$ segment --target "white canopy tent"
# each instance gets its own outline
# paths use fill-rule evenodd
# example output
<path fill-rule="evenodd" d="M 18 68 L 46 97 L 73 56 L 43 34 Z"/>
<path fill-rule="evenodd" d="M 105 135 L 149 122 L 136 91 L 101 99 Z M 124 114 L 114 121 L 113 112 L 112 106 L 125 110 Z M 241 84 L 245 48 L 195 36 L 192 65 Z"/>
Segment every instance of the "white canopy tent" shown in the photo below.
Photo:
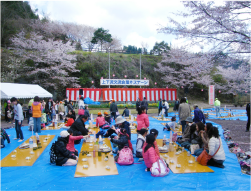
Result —
<path fill-rule="evenodd" d="M 43 98 L 52 97 L 52 94 L 47 91 L 38 85 L 34 84 L 26 84 L 8 83 L 0 83 L 1 97 L 1 99 L 9 99 L 13 97 L 15 97 L 21 99 L 29 98 L 33 98 L 36 96 Z"/>

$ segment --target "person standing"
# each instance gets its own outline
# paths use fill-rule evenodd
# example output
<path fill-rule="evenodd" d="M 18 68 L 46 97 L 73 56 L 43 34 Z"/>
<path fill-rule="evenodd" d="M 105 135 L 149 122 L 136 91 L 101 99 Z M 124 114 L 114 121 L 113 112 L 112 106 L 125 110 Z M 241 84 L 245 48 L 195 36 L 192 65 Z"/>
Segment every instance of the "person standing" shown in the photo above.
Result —
<path fill-rule="evenodd" d="M 38 96 L 35 96 L 34 99 L 34 101 L 31 106 L 33 120 L 34 122 L 34 132 L 37 133 L 41 133 L 41 118 L 43 107 L 42 109 L 42 104 L 41 104 Z"/>
<path fill-rule="evenodd" d="M 136 110 L 137 112 L 140 107 L 141 103 L 140 98 L 139 97 L 136 102 Z"/>
<path fill-rule="evenodd" d="M 177 111 L 178 111 L 180 103 L 179 99 L 177 98 L 175 102 L 174 109 L 172 110 Z"/>
<path fill-rule="evenodd" d="M 53 120 L 53 103 L 52 98 L 48 98 L 50 99 L 46 102 L 45 108 L 45 112 L 47 117 L 47 123 L 50 123 L 48 122 Z M 49 119 L 49 115 L 51 118 L 52 119 Z"/>
<path fill-rule="evenodd" d="M 138 123 L 137 127 L 137 131 L 139 134 L 139 131 L 143 128 L 148 128 L 150 124 L 149 121 L 148 114 L 147 116 L 145 106 L 140 106 L 142 107 L 138 110 L 137 121 L 137 125 Z"/>
<path fill-rule="evenodd" d="M 112 99 L 112 102 L 110 106 L 111 117 L 114 117 L 114 121 L 116 118 L 116 113 L 118 110 L 117 106 L 114 99 L 113 101 Z"/>
<path fill-rule="evenodd" d="M 216 117 L 218 117 L 220 113 L 220 108 L 221 102 L 217 99 L 219 98 L 215 98 L 214 106 L 216 107 Z"/>
<path fill-rule="evenodd" d="M 17 142 L 19 142 L 23 141 L 24 137 L 23 138 L 23 133 L 21 128 L 23 119 L 24 119 L 23 114 L 22 106 L 20 104 L 17 99 L 18 98 L 12 97 L 11 99 L 11 103 L 15 104 L 14 105 L 14 114 L 15 126 L 16 134 L 16 138 L 13 139 L 21 139 Z"/>
<path fill-rule="evenodd" d="M 65 112 L 64 106 L 62 101 L 61 100 L 58 107 L 58 111 L 60 118 L 60 120 L 63 120 L 64 110 Z"/>
<path fill-rule="evenodd" d="M 168 113 L 169 105 L 167 101 L 165 100 L 163 100 L 163 106 L 162 107 L 165 111 L 165 117 L 168 117 Z"/>
<path fill-rule="evenodd" d="M 162 110 L 162 99 L 160 97 L 158 104 L 158 117 L 159 115 Z"/>
<path fill-rule="evenodd" d="M 8 122 L 11 123 L 12 114 L 13 108 L 11 105 L 11 103 L 9 99 L 7 102 L 7 106 L 5 108 L 5 119 L 8 124 Z"/>
<path fill-rule="evenodd" d="M 188 118 L 186 117 L 191 117 L 191 111 L 190 107 L 186 102 L 186 98 L 182 97 L 184 98 L 181 98 L 180 104 L 178 112 L 179 120 L 182 126 L 182 133 L 184 132 L 186 124 L 186 121 L 184 121 Z"/>
<path fill-rule="evenodd" d="M 248 132 L 250 128 L 250 104 L 249 102 L 246 106 L 246 111 L 248 119 L 246 128 L 246 132 Z"/>
<path fill-rule="evenodd" d="M 147 102 L 146 97 L 144 97 L 143 101 L 141 103 L 141 107 L 144 106 L 146 110 L 146 114 L 147 114 L 148 106 L 148 100 Z"/>
<path fill-rule="evenodd" d="M 79 109 L 84 109 L 85 105 L 83 100 L 84 100 L 83 96 L 81 96 L 78 102 L 78 105 Z"/>
<path fill-rule="evenodd" d="M 68 97 L 65 97 L 64 102 L 65 111 L 65 115 L 69 114 L 68 113 L 68 107 L 67 107 L 69 100 L 68 102 Z"/>
<path fill-rule="evenodd" d="M 194 120 L 193 118 L 194 123 L 201 122 L 203 122 L 205 125 L 206 122 L 205 117 L 202 111 L 199 109 L 197 104 L 195 104 L 193 105 L 194 109 Z"/>

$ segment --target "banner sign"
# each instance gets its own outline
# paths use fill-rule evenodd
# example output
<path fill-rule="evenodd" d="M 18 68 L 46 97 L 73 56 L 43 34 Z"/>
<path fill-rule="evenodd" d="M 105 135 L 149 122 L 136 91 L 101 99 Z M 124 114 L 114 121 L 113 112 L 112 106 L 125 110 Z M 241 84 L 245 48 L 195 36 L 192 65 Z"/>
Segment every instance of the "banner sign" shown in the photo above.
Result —
<path fill-rule="evenodd" d="M 100 85 L 126 85 L 141 86 L 149 86 L 149 80 L 145 80 L 133 79 L 100 79 Z"/>
<path fill-rule="evenodd" d="M 209 88 L 209 105 L 214 105 L 215 93 L 214 85 L 210 85 Z"/>

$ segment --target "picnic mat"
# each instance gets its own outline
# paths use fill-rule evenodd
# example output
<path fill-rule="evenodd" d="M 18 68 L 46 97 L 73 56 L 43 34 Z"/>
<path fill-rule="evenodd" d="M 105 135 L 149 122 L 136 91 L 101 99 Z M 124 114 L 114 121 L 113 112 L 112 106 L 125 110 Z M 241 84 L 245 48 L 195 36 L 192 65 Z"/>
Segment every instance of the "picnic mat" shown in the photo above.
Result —
<path fill-rule="evenodd" d="M 207 166 L 203 166 L 196 161 L 195 162 L 195 157 L 191 155 L 189 156 L 187 155 L 187 151 L 181 152 L 180 154 L 176 154 L 176 150 L 178 147 L 178 146 L 175 142 L 174 145 L 176 145 L 175 150 L 174 152 L 162 153 L 159 154 L 166 160 L 166 161 L 169 165 L 169 167 L 172 171 L 174 173 L 195 173 L 210 172 L 214 172 L 212 169 Z M 162 146 L 163 140 L 161 139 L 157 139 L 157 142 L 158 146 Z M 180 166 L 182 167 L 177 167 L 178 164 L 182 165 Z M 170 162 L 172 159 L 173 163 Z M 188 163 L 191 162 L 193 163 Z M 169 157 L 166 157 L 167 156 Z"/>
<path fill-rule="evenodd" d="M 137 134 L 137 128 L 133 129 L 132 130 L 132 126 L 135 127 L 136 125 L 136 123 L 132 123 L 134 124 L 130 124 L 131 135 L 132 134 Z"/>
<path fill-rule="evenodd" d="M 52 124 L 48 126 L 47 126 L 44 128 L 40 130 L 57 130 L 62 128 L 65 124 L 66 123 L 58 123 L 57 127 L 53 126 Z"/>
<path fill-rule="evenodd" d="M 105 154 L 106 153 L 101 153 L 101 156 L 98 156 L 98 152 L 96 150 L 95 154 L 95 158 L 93 155 L 94 146 L 94 142 L 85 142 L 87 143 L 83 143 L 80 154 L 79 153 L 79 158 L 74 177 L 84 177 L 95 176 L 114 175 L 118 175 L 118 171 L 114 160 L 114 156 L 109 153 Z M 112 149 L 110 141 L 106 138 L 104 140 L 104 144 L 105 144 Z M 82 155 L 81 151 L 88 151 L 91 156 L 83 155 Z M 88 165 L 88 169 L 83 167 L 84 165 Z M 109 158 L 106 162 L 105 160 L 106 156 Z M 106 169 L 106 165 L 110 167 L 110 169 Z M 87 159 L 87 161 L 82 161 L 82 159 Z"/>
<path fill-rule="evenodd" d="M 33 151 L 34 153 L 35 154 L 30 154 L 30 148 L 24 149 L 19 149 L 19 146 L 8 155 L 3 159 L 1 161 L 1 167 L 5 167 L 24 166 L 32 166 L 34 163 L 43 152 L 48 145 L 54 137 L 56 135 L 41 135 L 39 136 L 42 146 L 42 148 Z M 25 143 L 29 143 L 30 138 L 26 140 Z M 27 160 L 26 157 L 30 157 L 31 158 Z M 33 139 L 36 140 L 35 136 L 33 136 Z M 13 157 L 14 156 L 16 157 Z"/>
<path fill-rule="evenodd" d="M 171 118 L 165 118 L 164 116 L 163 120 L 161 117 L 157 117 L 153 116 L 153 118 L 158 120 L 161 121 L 171 121 Z"/>

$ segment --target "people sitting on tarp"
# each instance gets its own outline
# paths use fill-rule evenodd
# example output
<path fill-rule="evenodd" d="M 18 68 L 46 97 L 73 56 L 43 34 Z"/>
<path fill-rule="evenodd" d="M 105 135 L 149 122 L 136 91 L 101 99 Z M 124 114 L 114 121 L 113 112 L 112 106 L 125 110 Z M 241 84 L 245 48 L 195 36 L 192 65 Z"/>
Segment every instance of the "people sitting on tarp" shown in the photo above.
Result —
<path fill-rule="evenodd" d="M 55 146 L 54 150 L 56 157 L 56 165 L 61 166 L 75 166 L 77 163 L 78 158 L 74 153 L 70 151 L 66 148 L 69 141 L 69 138 L 70 134 L 65 130 L 64 130 L 60 132 L 60 136 L 59 136 L 57 141 L 55 142 Z"/>
<path fill-rule="evenodd" d="M 170 131 L 172 127 L 173 131 L 174 130 L 176 125 L 176 118 L 174 115 L 171 119 L 171 122 L 166 123 L 165 127 L 163 128 L 163 132 L 165 130 Z"/>
<path fill-rule="evenodd" d="M 185 129 L 182 135 L 182 138 L 178 138 L 177 141 L 177 142 L 181 144 L 181 143 L 186 142 L 190 140 L 190 128 L 193 123 L 193 121 L 192 117 L 187 117 L 185 121 L 186 123 Z M 196 129 L 196 124 L 195 127 Z"/>
<path fill-rule="evenodd" d="M 70 128 L 71 126 L 74 122 L 74 120 L 71 115 L 67 114 L 69 115 L 66 115 L 66 116 L 65 120 L 66 118 L 66 122 L 65 126 Z"/>
<path fill-rule="evenodd" d="M 148 133 L 148 129 L 144 128 L 142 128 L 139 132 L 136 144 L 136 157 L 139 158 L 143 158 L 142 151 L 143 146 L 145 142 L 146 137 Z"/>
<path fill-rule="evenodd" d="M 111 117 L 115 118 L 114 119 L 115 121 L 116 118 L 116 112 L 118 112 L 118 108 L 115 102 L 115 100 L 112 100 L 112 104 L 111 102 L 110 107 Z"/>
<path fill-rule="evenodd" d="M 70 135 L 69 136 L 69 141 L 66 147 L 67 149 L 73 153 L 74 153 L 74 155 L 78 156 L 78 151 L 79 150 L 75 149 L 74 145 L 74 141 L 83 139 L 83 140 L 84 142 L 87 141 L 83 138 L 85 138 L 89 136 L 91 135 L 82 136 L 84 135 L 74 136 L 73 137 L 73 133 L 72 129 L 68 129 L 67 131 Z"/>
<path fill-rule="evenodd" d="M 109 112 L 104 112 L 104 116 L 105 120 L 108 124 L 111 124 L 111 118 L 109 114 L 107 113 Z"/>
<path fill-rule="evenodd" d="M 102 128 L 106 123 L 105 119 L 102 115 L 101 112 L 98 112 L 98 115 L 96 119 L 96 127 Z"/>
<path fill-rule="evenodd" d="M 147 113 L 146 115 L 146 110 L 145 106 L 141 106 L 138 110 L 137 121 L 137 125 L 138 123 L 137 128 L 137 132 L 138 132 L 143 128 L 148 128 L 150 124 L 149 123 L 149 119 Z"/>
<path fill-rule="evenodd" d="M 206 122 L 205 117 L 201 109 L 199 109 L 197 104 L 195 104 L 193 105 L 194 109 L 194 117 L 193 121 L 196 123 L 199 122 L 203 122 L 205 125 Z"/>
<path fill-rule="evenodd" d="M 10 142 L 10 140 L 8 135 L 4 128 L 2 128 L 0 129 L 1 133 L 1 148 L 4 148 L 5 146 L 4 142 L 6 139 L 9 144 Z"/>
<path fill-rule="evenodd" d="M 154 134 L 151 134 L 150 132 L 150 134 L 146 136 L 146 142 L 143 147 L 142 152 L 144 161 L 147 168 L 146 167 L 145 171 L 150 171 L 151 166 L 152 168 L 153 163 L 154 163 L 159 159 L 159 155 L 157 154 L 155 148 L 156 150 L 156 147 L 154 143 L 155 142 L 156 142 Z"/>
<path fill-rule="evenodd" d="M 204 130 L 204 126 L 206 126 L 201 122 L 197 122 L 199 123 L 193 124 L 190 126 L 190 139 L 187 141 L 180 144 L 182 145 L 180 146 L 185 147 L 185 148 L 190 150 L 190 145 L 195 144 L 199 144 L 200 148 L 202 144 L 202 140 L 199 134 L 199 132 Z"/>
<path fill-rule="evenodd" d="M 200 136 L 202 140 L 203 144 L 201 148 L 196 150 L 195 150 L 194 154 L 195 156 L 199 156 L 203 151 L 204 149 L 208 150 L 206 151 L 209 152 L 208 149 L 208 141 L 209 143 L 208 133 L 210 130 L 212 126 L 212 123 L 206 123 L 205 128 L 204 126 L 204 131 L 201 130 L 199 133 Z"/>
<path fill-rule="evenodd" d="M 7 104 L 5 108 L 5 121 L 11 123 L 12 116 L 13 112 L 13 107 L 11 105 L 11 101 L 9 100 L 7 100 Z"/>
<path fill-rule="evenodd" d="M 154 129 L 151 129 L 150 132 L 150 134 L 153 134 L 155 138 L 154 144 L 155 148 L 155 150 L 158 156 L 160 156 L 160 155 L 157 143 L 156 139 L 157 139 L 158 134 L 158 130 Z M 146 142 L 145 142 L 143 147 L 146 146 Z"/>
<path fill-rule="evenodd" d="M 214 127 L 211 127 L 210 131 L 208 132 L 209 142 L 208 141 L 209 153 L 207 153 L 211 156 L 213 156 L 214 157 L 210 159 L 207 164 L 209 166 L 213 166 L 221 168 L 224 168 L 224 166 L 223 164 L 225 160 L 225 153 L 223 148 L 222 141 L 219 134 L 218 128 Z"/>
<path fill-rule="evenodd" d="M 127 107 L 126 106 L 122 114 L 123 117 L 125 114 L 125 117 L 129 117 L 129 111 Z"/>
<path fill-rule="evenodd" d="M 121 151 L 125 146 L 129 147 L 133 152 L 131 141 L 130 143 L 130 138 L 128 134 L 127 133 L 126 129 L 122 128 L 121 128 L 117 130 L 118 138 L 119 139 L 112 138 L 108 138 L 111 142 L 117 144 L 118 146 L 117 155 L 115 157 L 115 161 L 117 162 L 119 155 L 119 151 Z"/>
<path fill-rule="evenodd" d="M 122 128 L 126 129 L 126 133 L 130 136 L 129 137 L 131 141 L 131 133 L 129 121 L 128 123 L 122 116 L 118 116 L 120 117 L 117 117 L 115 124 L 115 126 L 116 124 L 118 128 Z M 104 136 L 105 137 L 109 137 L 114 133 L 116 133 L 116 129 L 113 125 L 111 128 L 109 128 Z"/>
<path fill-rule="evenodd" d="M 70 129 L 72 129 L 73 133 L 74 136 L 83 135 L 83 136 L 88 135 L 88 131 L 89 133 L 88 129 L 85 128 L 85 123 L 88 119 L 88 117 L 84 115 L 80 115 L 82 116 L 79 116 L 77 120 L 71 125 Z M 80 140 L 78 140 L 74 142 L 76 143 L 74 144 L 79 144 L 80 142 Z"/>

